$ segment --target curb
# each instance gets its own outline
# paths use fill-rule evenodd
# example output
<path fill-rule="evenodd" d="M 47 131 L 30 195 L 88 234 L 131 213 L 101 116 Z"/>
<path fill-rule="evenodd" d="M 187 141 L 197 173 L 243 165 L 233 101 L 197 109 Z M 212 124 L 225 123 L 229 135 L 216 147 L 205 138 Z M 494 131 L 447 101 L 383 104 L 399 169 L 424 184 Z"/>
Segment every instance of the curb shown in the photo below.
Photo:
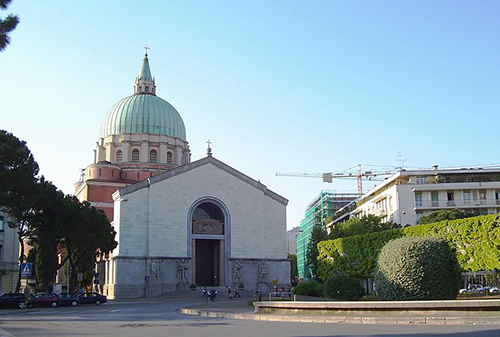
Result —
<path fill-rule="evenodd" d="M 262 321 L 273 321 L 305 323 L 363 324 L 407 325 L 500 325 L 500 317 L 492 317 L 489 319 L 482 318 L 450 317 L 370 317 L 348 316 L 309 316 L 287 315 L 231 313 L 225 312 L 217 312 L 205 310 L 185 308 L 181 308 L 179 311 L 181 314 L 195 316 L 217 318 L 238 319 Z"/>

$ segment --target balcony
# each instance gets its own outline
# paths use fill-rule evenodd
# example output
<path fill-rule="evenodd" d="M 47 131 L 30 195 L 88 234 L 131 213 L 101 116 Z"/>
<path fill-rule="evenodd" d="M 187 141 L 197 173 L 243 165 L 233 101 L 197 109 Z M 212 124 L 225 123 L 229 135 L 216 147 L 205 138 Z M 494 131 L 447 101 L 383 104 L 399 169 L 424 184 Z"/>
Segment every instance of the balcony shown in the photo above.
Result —
<path fill-rule="evenodd" d="M 432 200 L 423 201 L 419 200 L 415 201 L 414 210 L 432 209 L 440 209 L 463 208 L 483 208 L 490 207 L 500 208 L 500 200 L 492 199 L 483 199 L 481 200 L 436 200 L 430 201 Z"/>

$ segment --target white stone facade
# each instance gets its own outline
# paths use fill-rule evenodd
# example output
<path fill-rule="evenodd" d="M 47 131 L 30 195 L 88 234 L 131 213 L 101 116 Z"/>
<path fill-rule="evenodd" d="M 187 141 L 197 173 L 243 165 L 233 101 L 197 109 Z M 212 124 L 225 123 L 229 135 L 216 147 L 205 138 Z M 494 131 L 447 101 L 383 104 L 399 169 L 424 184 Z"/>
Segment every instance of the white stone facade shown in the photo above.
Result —
<path fill-rule="evenodd" d="M 114 225 L 119 243 L 109 259 L 102 264 L 104 291 L 110 298 L 153 296 L 183 288 L 192 283 L 197 283 L 201 277 L 197 273 L 196 251 L 207 244 L 210 254 L 214 254 L 215 265 L 213 274 L 215 286 L 234 286 L 242 283 L 246 288 L 266 290 L 273 281 L 281 285 L 288 285 L 290 281 L 290 264 L 287 258 L 286 215 L 287 200 L 268 189 L 262 184 L 246 176 L 214 158 L 210 156 L 200 160 L 174 169 L 118 191 L 114 195 Z M 219 210 L 223 217 L 223 231 L 219 233 L 197 233 L 193 226 L 193 215 L 200 206 L 209 204 Z"/>

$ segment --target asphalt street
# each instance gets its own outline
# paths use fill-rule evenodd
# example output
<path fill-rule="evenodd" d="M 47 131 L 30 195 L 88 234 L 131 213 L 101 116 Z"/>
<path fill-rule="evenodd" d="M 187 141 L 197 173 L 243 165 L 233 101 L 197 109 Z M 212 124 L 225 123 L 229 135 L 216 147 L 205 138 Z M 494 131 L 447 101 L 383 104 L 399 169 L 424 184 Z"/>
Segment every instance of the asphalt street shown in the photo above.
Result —
<path fill-rule="evenodd" d="M 290 336 L 299 337 L 322 336 L 417 336 L 421 337 L 440 336 L 500 336 L 500 321 L 498 326 L 453 326 L 411 325 L 355 325 L 337 324 L 273 322 L 213 318 L 181 315 L 178 310 L 182 307 L 200 303 L 199 299 L 181 299 L 161 298 L 163 299 L 124 301 L 120 302 L 112 301 L 100 306 L 82 305 L 75 308 L 71 307 L 45 308 L 21 310 L 17 309 L 0 309 L 0 336 L 13 336 L 17 337 L 30 336 L 118 336 L 122 337 L 151 336 L 207 336 L 240 336 Z M 214 308 L 225 305 L 223 301 L 214 304 Z"/>

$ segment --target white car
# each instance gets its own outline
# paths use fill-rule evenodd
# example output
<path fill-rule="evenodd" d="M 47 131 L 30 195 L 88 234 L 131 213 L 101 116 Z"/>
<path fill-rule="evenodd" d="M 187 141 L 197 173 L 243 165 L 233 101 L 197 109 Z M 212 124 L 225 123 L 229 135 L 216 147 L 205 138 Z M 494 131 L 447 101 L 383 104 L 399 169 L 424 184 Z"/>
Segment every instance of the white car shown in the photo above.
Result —
<path fill-rule="evenodd" d="M 497 293 L 499 292 L 499 288 L 496 286 L 489 285 L 485 287 L 484 286 L 485 291 L 487 291 L 491 293 Z"/>
<path fill-rule="evenodd" d="M 460 288 L 459 293 L 482 293 L 485 291 L 484 287 L 480 284 L 469 284 L 467 288 L 461 289 Z"/>

